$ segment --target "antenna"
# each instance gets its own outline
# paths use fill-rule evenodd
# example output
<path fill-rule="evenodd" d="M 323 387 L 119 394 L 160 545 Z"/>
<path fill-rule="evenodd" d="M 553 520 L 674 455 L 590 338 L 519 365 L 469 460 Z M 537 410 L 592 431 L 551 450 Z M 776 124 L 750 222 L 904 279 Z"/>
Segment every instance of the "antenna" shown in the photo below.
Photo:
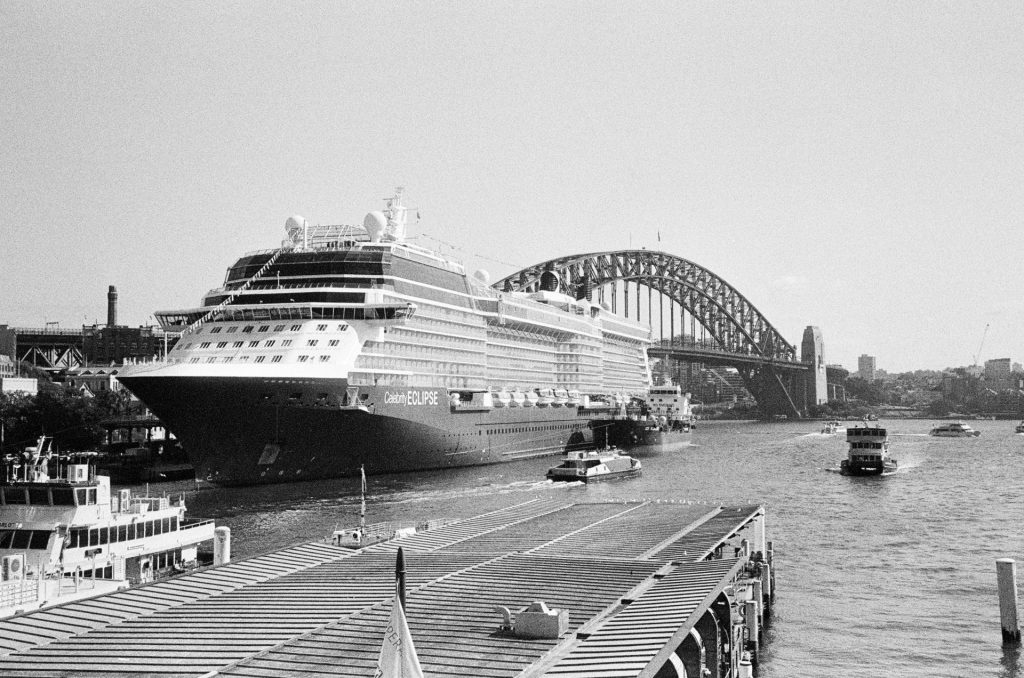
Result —
<path fill-rule="evenodd" d="M 985 326 L 979 347 L 977 352 L 973 356 L 973 365 L 976 366 L 978 365 L 978 360 L 982 350 L 989 327 L 988 322 Z"/>

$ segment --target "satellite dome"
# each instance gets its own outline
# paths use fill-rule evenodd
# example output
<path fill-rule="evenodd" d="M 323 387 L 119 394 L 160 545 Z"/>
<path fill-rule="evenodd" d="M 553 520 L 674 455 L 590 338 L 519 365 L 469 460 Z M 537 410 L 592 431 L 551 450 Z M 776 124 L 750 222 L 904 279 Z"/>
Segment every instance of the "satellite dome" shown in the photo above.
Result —
<path fill-rule="evenodd" d="M 305 218 L 299 215 L 293 215 L 286 220 L 285 229 L 290 234 L 301 230 L 306 222 Z"/>
<path fill-rule="evenodd" d="M 371 211 L 365 216 L 363 225 L 370 238 L 371 242 L 380 242 L 388 221 L 385 215 L 379 211 Z"/>
<path fill-rule="evenodd" d="M 490 280 L 490 276 L 489 272 L 483 269 L 479 269 L 474 272 L 474 277 L 480 282 L 484 285 L 488 285 Z"/>

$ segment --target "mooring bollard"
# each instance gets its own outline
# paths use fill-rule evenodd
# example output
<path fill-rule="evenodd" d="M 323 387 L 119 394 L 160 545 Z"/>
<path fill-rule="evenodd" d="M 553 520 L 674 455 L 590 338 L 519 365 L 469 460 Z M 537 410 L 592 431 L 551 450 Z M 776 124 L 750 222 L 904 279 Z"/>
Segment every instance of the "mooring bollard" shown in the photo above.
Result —
<path fill-rule="evenodd" d="M 214 565 L 221 565 L 229 563 L 231 558 L 230 532 L 230 528 L 223 526 L 215 528 L 214 543 Z"/>
<path fill-rule="evenodd" d="M 1011 558 L 1002 558 L 996 560 L 998 590 L 1003 644 L 1019 644 L 1021 640 L 1017 609 L 1017 595 L 1016 562 Z"/>

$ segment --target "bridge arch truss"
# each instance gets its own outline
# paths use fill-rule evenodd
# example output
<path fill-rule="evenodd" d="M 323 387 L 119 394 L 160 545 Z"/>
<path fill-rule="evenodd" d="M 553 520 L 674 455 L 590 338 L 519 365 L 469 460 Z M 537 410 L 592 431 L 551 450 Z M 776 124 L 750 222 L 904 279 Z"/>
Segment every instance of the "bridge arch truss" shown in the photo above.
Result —
<path fill-rule="evenodd" d="M 730 284 L 709 270 L 689 260 L 663 252 L 647 250 L 625 250 L 572 255 L 550 260 L 528 267 L 497 282 L 494 287 L 500 290 L 533 292 L 543 289 L 552 289 L 555 283 L 561 291 L 579 298 L 591 296 L 593 290 L 611 286 L 614 307 L 617 292 L 614 285 L 621 281 L 624 285 L 623 298 L 628 316 L 629 283 L 638 284 L 635 311 L 640 312 L 639 286 L 645 286 L 677 304 L 710 335 L 716 347 L 733 354 L 773 362 L 795 362 L 800 359 L 796 347 L 790 344 L 755 306 Z"/>

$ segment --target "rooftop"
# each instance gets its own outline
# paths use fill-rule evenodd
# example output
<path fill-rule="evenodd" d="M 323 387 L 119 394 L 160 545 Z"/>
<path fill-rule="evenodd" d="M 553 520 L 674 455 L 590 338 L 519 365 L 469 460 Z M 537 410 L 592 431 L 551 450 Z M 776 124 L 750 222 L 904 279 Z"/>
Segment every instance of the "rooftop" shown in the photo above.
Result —
<path fill-rule="evenodd" d="M 573 503 L 544 498 L 357 551 L 323 543 L 309 543 L 133 589 L 74 602 L 0 621 L 0 676 L 152 675 L 157 676 L 373 676 L 393 596 L 395 551 L 403 546 L 407 575 L 407 618 L 425 675 L 501 677 L 555 675 L 632 676 L 658 669 L 696 619 L 747 564 L 734 550 L 743 536 L 749 539 L 764 509 L 755 505 L 725 507 L 673 502 Z M 516 611 L 535 601 L 569 612 L 569 631 L 552 639 L 526 639 L 502 630 L 498 605 Z"/>

